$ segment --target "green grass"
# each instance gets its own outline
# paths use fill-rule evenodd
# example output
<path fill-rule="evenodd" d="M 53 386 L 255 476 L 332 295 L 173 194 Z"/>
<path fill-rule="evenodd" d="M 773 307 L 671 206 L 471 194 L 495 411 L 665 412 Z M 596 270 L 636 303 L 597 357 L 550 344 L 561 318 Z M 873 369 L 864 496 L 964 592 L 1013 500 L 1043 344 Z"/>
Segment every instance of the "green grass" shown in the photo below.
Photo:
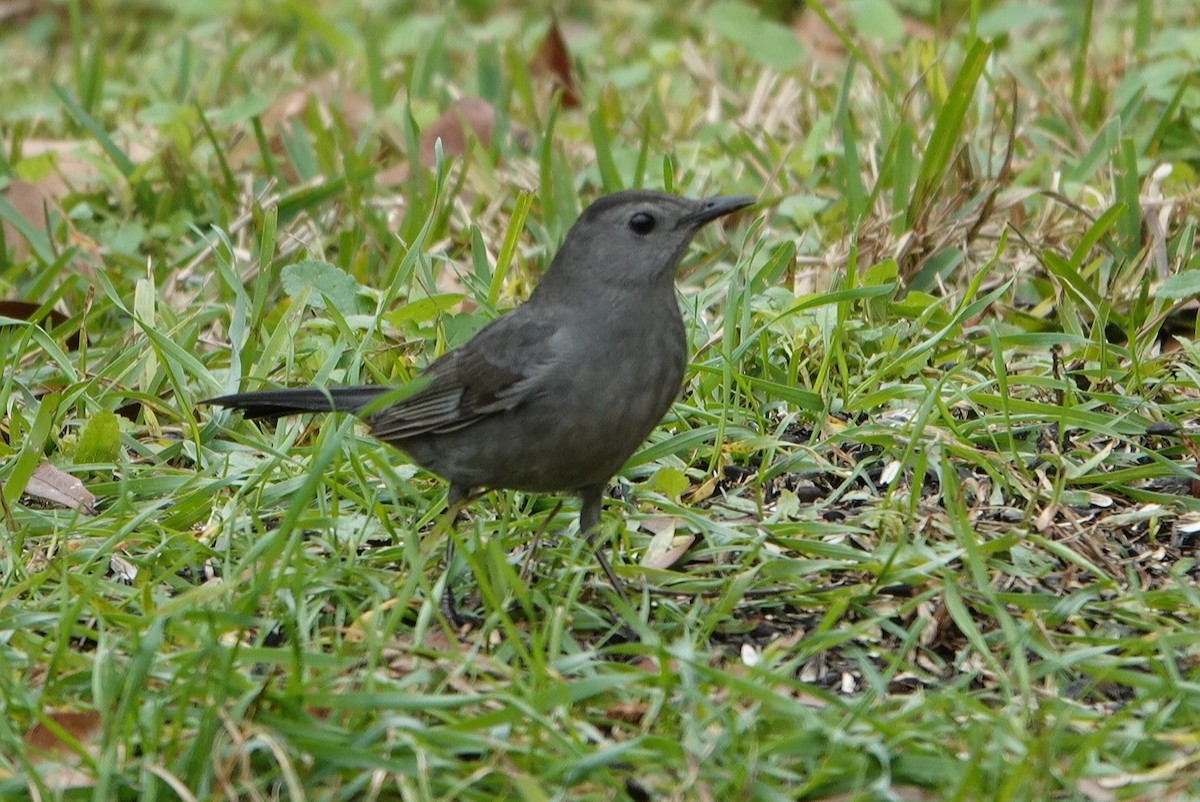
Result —
<path fill-rule="evenodd" d="M 1196 338 L 1199 13 L 1183 3 L 843 2 L 800 11 L 723 2 L 696 9 L 635 4 L 559 9 L 583 106 L 559 109 L 551 83 L 528 69 L 550 19 L 514 3 L 419 9 L 332 1 L 220 11 L 215 4 L 46 4 L 0 33 L 9 80 L 0 85 L 0 297 L 37 307 L 3 312 L 0 450 L 0 799 L 860 799 L 1135 800 L 1200 798 L 1200 600 L 1196 556 L 1200 358 Z M 758 211 L 701 233 L 684 265 L 679 290 L 694 354 L 682 398 L 617 480 L 604 517 L 633 604 L 619 603 L 575 531 L 575 501 L 496 491 L 472 503 L 449 577 L 481 624 L 454 634 L 438 614 L 445 487 L 343 417 L 305 417 L 262 427 L 196 402 L 239 386 L 403 381 L 527 295 L 580 209 L 598 195 L 629 185 L 760 197 Z M 482 95 L 497 112 L 496 136 L 426 167 L 408 159 L 434 121 L 460 95 Z M 95 498 L 95 515 L 22 493 L 45 461 L 80 479 Z M 676 564 L 645 565 L 678 536 L 695 540 Z"/>

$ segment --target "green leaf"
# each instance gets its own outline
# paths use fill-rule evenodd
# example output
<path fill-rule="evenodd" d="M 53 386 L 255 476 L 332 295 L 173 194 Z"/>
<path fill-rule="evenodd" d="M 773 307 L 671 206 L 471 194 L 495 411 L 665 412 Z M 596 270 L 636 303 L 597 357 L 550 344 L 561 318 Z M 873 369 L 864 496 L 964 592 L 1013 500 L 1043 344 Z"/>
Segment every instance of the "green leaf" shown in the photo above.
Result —
<path fill-rule="evenodd" d="M 706 21 L 716 34 L 744 48 L 747 56 L 760 64 L 777 69 L 787 69 L 797 66 L 803 59 L 803 50 L 798 40 L 786 27 L 760 16 L 755 9 L 734 0 L 726 0 L 712 6 L 704 17 Z"/>
<path fill-rule="evenodd" d="M 1200 295 L 1200 270 L 1189 270 L 1170 276 L 1154 289 L 1153 294 L 1156 298 L 1178 300 Z"/>
<path fill-rule="evenodd" d="M 119 419 L 113 411 L 102 410 L 87 420 L 79 435 L 78 445 L 74 457 L 74 464 L 106 464 L 118 462 L 121 452 L 121 445 Z"/>
<path fill-rule="evenodd" d="M 51 86 L 60 99 L 70 115 L 93 136 L 123 175 L 128 178 L 134 173 L 136 166 L 128 156 L 112 139 L 101 123 L 89 114 L 65 88 L 55 82 Z"/>
<path fill-rule="evenodd" d="M 690 483 L 681 469 L 674 467 L 666 466 L 655 471 L 649 482 L 650 487 L 663 495 L 676 500 L 690 485 Z"/>
<path fill-rule="evenodd" d="M 281 272 L 281 283 L 285 292 L 294 299 L 304 296 L 306 304 L 317 309 L 324 309 L 328 301 L 343 315 L 358 313 L 360 287 L 354 279 L 336 266 L 320 260 L 306 260 L 284 267 Z"/>
<path fill-rule="evenodd" d="M 965 123 L 967 114 L 975 95 L 975 88 L 990 55 L 991 47 L 982 40 L 978 40 L 965 56 L 959 72 L 949 90 L 945 103 L 940 111 L 923 158 L 917 180 L 917 189 L 909 215 L 910 226 L 916 221 L 926 202 L 936 189 L 946 178 L 946 170 L 959 143 L 959 135 Z"/>
<path fill-rule="evenodd" d="M 887 258 L 877 263 L 864 272 L 861 279 L 861 285 L 869 287 L 894 284 L 899 278 L 899 267 L 895 259 Z"/>
<path fill-rule="evenodd" d="M 852 17 L 859 31 L 866 36 L 891 44 L 901 43 L 905 36 L 903 21 L 891 2 L 884 0 L 851 0 L 849 6 Z"/>
<path fill-rule="evenodd" d="M 977 35 L 989 38 L 1001 36 L 1011 36 L 1016 32 L 1062 22 L 1063 10 L 1056 5 L 1037 3 L 1004 3 L 998 4 L 979 15 L 976 31 Z"/>
<path fill-rule="evenodd" d="M 37 466 L 42 459 L 45 446 L 51 435 L 51 429 L 61 398 L 61 394 L 51 393 L 42 397 L 38 405 L 33 424 L 26 431 L 16 458 L 9 463 L 12 466 L 3 487 L 3 496 L 5 501 L 10 504 L 16 501 L 21 494 Z"/>
<path fill-rule="evenodd" d="M 434 319 L 438 316 L 445 313 L 466 297 L 464 293 L 441 293 L 405 303 L 398 308 L 385 314 L 384 319 L 391 325 L 398 327 L 407 322 L 422 322 Z"/>

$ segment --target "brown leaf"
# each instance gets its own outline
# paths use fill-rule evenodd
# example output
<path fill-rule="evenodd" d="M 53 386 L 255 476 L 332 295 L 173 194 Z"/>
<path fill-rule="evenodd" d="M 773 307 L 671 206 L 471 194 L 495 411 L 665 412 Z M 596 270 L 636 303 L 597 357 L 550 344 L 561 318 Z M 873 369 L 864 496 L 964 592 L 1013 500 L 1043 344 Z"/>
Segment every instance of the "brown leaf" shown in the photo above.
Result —
<path fill-rule="evenodd" d="M 792 28 L 794 34 L 815 61 L 826 63 L 838 61 L 846 55 L 844 45 L 833 29 L 826 24 L 825 20 L 810 8 L 805 8 L 796 20 Z M 826 4 L 822 7 L 830 14 L 836 24 L 845 28 L 847 15 L 843 6 Z"/>
<path fill-rule="evenodd" d="M 432 123 L 422 131 L 419 144 L 419 162 L 428 168 L 435 167 L 435 144 L 439 137 L 442 141 L 442 151 L 445 156 L 457 156 L 465 153 L 472 135 L 484 147 L 489 146 L 493 138 L 495 126 L 495 110 L 485 99 L 468 95 L 454 102 Z"/>
<path fill-rule="evenodd" d="M 659 534 L 668 530 L 673 534 L 677 526 L 684 520 L 677 516 L 661 515 L 659 516 L 653 516 L 642 519 L 639 523 L 639 528 L 652 534 Z"/>
<path fill-rule="evenodd" d="M 443 156 L 459 156 L 466 153 L 471 139 L 476 139 L 483 147 L 489 147 L 495 135 L 496 114 L 494 108 L 484 99 L 473 96 L 467 96 L 455 101 L 435 120 L 422 130 L 419 142 L 418 162 L 426 168 L 436 167 L 435 145 L 439 138 L 442 142 Z M 385 187 L 396 186 L 407 180 L 410 174 L 410 164 L 401 162 L 387 167 L 376 174 L 375 179 L 377 184 Z M 528 130 L 518 125 L 510 124 L 509 139 L 512 146 L 521 150 L 528 150 L 531 138 Z"/>
<path fill-rule="evenodd" d="M 398 162 L 378 172 L 375 174 L 375 180 L 378 185 L 382 187 L 394 187 L 404 183 L 408 179 L 410 172 L 408 162 Z"/>
<path fill-rule="evenodd" d="M 34 319 L 35 313 L 42 308 L 42 304 L 35 304 L 30 301 L 8 300 L 0 300 L 0 317 L 10 317 L 17 321 L 30 321 L 36 323 L 49 323 L 45 329 L 55 329 L 67 322 L 67 316 L 57 310 L 50 310 L 43 319 Z M 78 329 L 67 335 L 66 345 L 69 352 L 79 347 L 79 333 Z"/>
<path fill-rule="evenodd" d="M 46 232 L 46 211 L 51 202 L 44 191 L 36 184 L 15 178 L 3 192 L 3 196 L 37 231 Z M 3 223 L 5 242 L 10 244 L 15 259 L 19 261 L 29 257 L 29 246 L 27 241 L 6 218 Z"/>
<path fill-rule="evenodd" d="M 87 490 L 79 479 L 59 469 L 49 462 L 43 462 L 35 470 L 23 491 L 28 495 L 78 510 L 89 515 L 95 515 L 97 511 L 94 506 L 95 496 Z"/>
<path fill-rule="evenodd" d="M 336 109 L 352 133 L 357 134 L 370 120 L 374 112 L 371 101 L 364 96 L 340 86 L 332 76 L 326 76 L 281 96 L 262 115 L 261 122 L 265 131 L 272 135 L 284 124 L 304 114 L 311 103 L 316 103 L 323 115 L 330 109 Z"/>
<path fill-rule="evenodd" d="M 0 300 L 0 317 L 6 317 L 18 320 L 27 320 L 41 323 L 48 322 L 47 330 L 56 328 L 68 320 L 67 316 L 56 310 L 50 309 L 43 320 L 35 320 L 34 315 L 42 306 L 31 302 L 15 300 Z M 80 341 L 80 333 L 76 330 L 66 339 L 66 345 L 69 350 L 77 349 Z"/>
<path fill-rule="evenodd" d="M 331 111 L 335 110 L 352 135 L 358 135 L 371 119 L 375 111 L 369 98 L 344 88 L 331 76 L 326 76 L 279 96 L 262 114 L 260 121 L 272 154 L 281 156 L 285 151 L 281 131 L 293 121 L 303 117 L 310 107 L 314 106 L 321 119 L 327 121 L 332 119 Z M 226 160 L 234 170 L 239 168 L 259 150 L 259 144 L 253 135 L 245 135 L 230 150 Z"/>
<path fill-rule="evenodd" d="M 677 535 L 673 524 L 660 530 L 652 537 L 642 558 L 641 563 L 644 567 L 653 569 L 664 570 L 675 564 L 683 556 L 696 540 L 696 536 L 692 534 Z"/>
<path fill-rule="evenodd" d="M 0 3 L 0 24 L 11 29 L 24 24 L 39 16 L 49 14 L 55 14 L 62 22 L 66 22 L 66 13 L 63 8 L 49 0 L 8 0 Z"/>
<path fill-rule="evenodd" d="M 93 143 L 46 139 L 25 139 L 20 141 L 17 161 L 35 160 L 44 157 L 51 161 L 50 168 L 40 168 L 41 175 L 34 181 L 13 179 L 2 194 L 36 231 L 46 232 L 47 211 L 58 209 L 60 201 L 74 191 L 97 184 L 104 179 L 102 168 L 98 166 L 97 146 Z M 10 243 L 16 259 L 23 260 L 30 254 L 28 243 L 6 219 L 3 223 L 5 240 Z M 153 157 L 153 151 L 140 141 L 122 140 L 118 137 L 118 144 L 136 165 Z M 93 254 L 98 250 L 93 243 L 78 234 L 68 219 L 65 223 L 72 243 Z M 72 267 L 88 277 L 92 271 L 85 260 L 73 260 Z M 12 143 L 0 139 L 0 145 L 6 152 L 13 149 Z"/>
<path fill-rule="evenodd" d="M 95 143 L 69 140 L 37 139 L 26 139 L 20 141 L 20 160 L 26 160 L 52 153 L 54 171 L 35 182 L 49 198 L 56 200 L 82 185 L 102 182 L 106 176 L 99 164 L 107 160 L 99 152 L 99 147 Z M 116 134 L 113 139 L 133 163 L 141 164 L 154 156 L 154 150 L 142 141 Z M 4 148 L 10 147 L 6 141 Z"/>
<path fill-rule="evenodd" d="M 82 744 L 94 739 L 101 731 L 102 723 L 99 713 L 93 710 L 84 711 L 55 711 L 44 714 L 46 718 L 54 722 L 63 732 Z M 74 754 L 72 747 L 65 741 L 44 722 L 38 722 L 26 735 L 25 742 L 28 747 L 41 753 Z"/>
<path fill-rule="evenodd" d="M 557 20 L 553 20 L 541 45 L 529 64 L 529 70 L 532 75 L 547 77 L 551 79 L 555 87 L 562 90 L 561 101 L 563 108 L 575 108 L 581 105 L 572 69 L 570 56 L 564 38 Z"/>
<path fill-rule="evenodd" d="M 92 786 L 94 781 L 89 774 L 76 768 L 82 758 L 72 745 L 44 721 L 39 721 L 27 734 L 24 740 L 34 762 L 40 765 L 39 773 L 42 780 L 49 788 L 59 790 Z M 45 718 L 53 722 L 62 733 L 77 742 L 92 757 L 99 756 L 99 739 L 103 730 L 101 717 L 97 711 L 57 711 L 45 713 Z"/>
<path fill-rule="evenodd" d="M 648 705 L 642 702 L 618 702 L 608 707 L 605 714 L 608 719 L 636 726 L 640 726 L 649 711 Z"/>
<path fill-rule="evenodd" d="M 719 480 L 717 476 L 713 475 L 707 479 L 688 493 L 685 499 L 686 503 L 690 505 L 695 505 L 711 497 L 716 490 Z"/>

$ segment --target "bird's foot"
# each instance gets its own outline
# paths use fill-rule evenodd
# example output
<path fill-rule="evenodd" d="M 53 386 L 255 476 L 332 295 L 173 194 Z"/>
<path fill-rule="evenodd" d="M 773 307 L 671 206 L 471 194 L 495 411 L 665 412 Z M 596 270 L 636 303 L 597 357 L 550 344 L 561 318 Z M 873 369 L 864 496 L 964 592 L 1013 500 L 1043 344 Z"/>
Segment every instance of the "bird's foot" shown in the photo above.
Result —
<path fill-rule="evenodd" d="M 442 593 L 439 603 L 439 610 L 451 628 L 458 632 L 466 629 L 478 628 L 483 624 L 480 617 L 459 611 L 452 589 L 448 585 Z"/>

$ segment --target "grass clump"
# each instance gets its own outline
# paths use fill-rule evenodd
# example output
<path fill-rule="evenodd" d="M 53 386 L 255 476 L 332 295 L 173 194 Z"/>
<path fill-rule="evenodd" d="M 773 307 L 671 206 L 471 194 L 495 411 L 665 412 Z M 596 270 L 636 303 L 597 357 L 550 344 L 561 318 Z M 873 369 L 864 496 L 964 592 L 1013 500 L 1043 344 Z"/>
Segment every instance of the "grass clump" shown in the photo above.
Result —
<path fill-rule="evenodd" d="M 815 3 L 802 11 L 722 1 L 699 8 L 564 9 L 559 20 L 507 3 L 392 12 L 332 0 L 307 7 L 146 6 L 140 13 L 35 5 L 2 36 L 11 81 L 0 87 L 0 157 L 3 536 L 0 549 L 0 795 L 5 798 L 634 799 L 1150 799 L 1195 797 L 1196 645 L 1196 321 L 1197 12 L 1181 4 Z M 580 209 L 594 196 L 626 186 L 761 197 L 760 213 L 699 237 L 679 283 L 693 356 L 682 398 L 617 480 L 606 517 L 621 574 L 640 594 L 626 607 L 603 588 L 586 545 L 573 538 L 570 501 L 494 492 L 472 506 L 451 572 L 483 622 L 460 639 L 437 616 L 442 544 L 431 537 L 446 489 L 343 418 L 301 418 L 267 427 L 197 407 L 196 400 L 255 383 L 401 383 L 527 295 Z"/>

